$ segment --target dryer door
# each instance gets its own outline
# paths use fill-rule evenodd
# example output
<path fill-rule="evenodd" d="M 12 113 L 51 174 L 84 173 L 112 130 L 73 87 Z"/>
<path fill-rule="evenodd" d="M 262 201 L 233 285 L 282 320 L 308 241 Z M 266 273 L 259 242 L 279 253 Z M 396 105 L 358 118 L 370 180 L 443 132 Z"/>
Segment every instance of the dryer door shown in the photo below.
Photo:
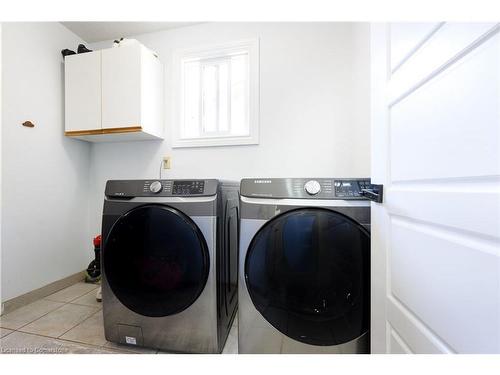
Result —
<path fill-rule="evenodd" d="M 359 224 L 338 212 L 317 208 L 304 208 L 287 212 L 272 219 L 262 227 L 253 239 L 248 249 L 245 261 L 245 278 L 249 294 L 256 308 L 266 320 L 282 333 L 291 338 L 307 344 L 324 346 L 342 344 L 357 338 L 368 330 L 370 314 L 370 237 L 368 231 Z"/>
<path fill-rule="evenodd" d="M 104 242 L 103 253 L 103 266 L 106 279 L 111 289 L 121 303 L 131 310 L 141 315 L 153 317 L 160 317 L 174 314 L 182 311 L 188 307 L 198 298 L 205 286 L 209 272 L 209 254 L 206 242 L 200 230 L 191 219 L 176 209 L 160 205 L 145 205 L 133 209 L 119 218 L 113 226 Z"/>

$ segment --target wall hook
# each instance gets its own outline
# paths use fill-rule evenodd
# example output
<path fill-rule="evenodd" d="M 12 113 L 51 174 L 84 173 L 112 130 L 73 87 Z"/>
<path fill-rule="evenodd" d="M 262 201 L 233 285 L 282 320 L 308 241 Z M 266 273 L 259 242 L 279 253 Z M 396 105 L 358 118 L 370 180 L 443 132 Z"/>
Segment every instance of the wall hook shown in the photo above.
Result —
<path fill-rule="evenodd" d="M 33 128 L 35 126 L 32 122 L 28 120 L 28 121 L 23 122 L 22 125 L 26 127 Z"/>

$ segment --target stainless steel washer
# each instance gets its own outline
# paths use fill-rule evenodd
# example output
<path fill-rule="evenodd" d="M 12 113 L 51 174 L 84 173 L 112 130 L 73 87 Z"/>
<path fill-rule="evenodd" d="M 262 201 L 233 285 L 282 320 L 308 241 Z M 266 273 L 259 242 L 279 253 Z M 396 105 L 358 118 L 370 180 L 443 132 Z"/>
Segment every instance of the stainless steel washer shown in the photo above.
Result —
<path fill-rule="evenodd" d="M 370 179 L 300 178 L 285 179 L 243 179 L 240 188 L 241 228 L 239 267 L 239 353 L 369 353 L 370 299 L 370 202 L 360 195 L 361 189 L 370 187 Z"/>
<path fill-rule="evenodd" d="M 154 348 L 176 352 L 205 353 L 218 353 L 222 350 L 237 309 L 238 190 L 239 184 L 210 180 L 142 180 L 108 181 L 106 186 L 102 230 L 103 239 L 102 258 L 103 273 L 102 288 L 104 323 L 106 339 L 113 342 Z"/>

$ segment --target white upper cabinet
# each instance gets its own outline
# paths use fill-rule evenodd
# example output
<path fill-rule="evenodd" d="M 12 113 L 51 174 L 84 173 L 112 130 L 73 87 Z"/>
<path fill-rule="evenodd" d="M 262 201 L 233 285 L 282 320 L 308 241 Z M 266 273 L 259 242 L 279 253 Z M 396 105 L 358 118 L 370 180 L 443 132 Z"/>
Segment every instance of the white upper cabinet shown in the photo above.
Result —
<path fill-rule="evenodd" d="M 101 51 L 87 53 L 67 56 L 65 59 L 65 123 L 67 132 L 92 130 L 101 128 Z"/>
<path fill-rule="evenodd" d="M 102 51 L 102 100 L 103 104 L 102 115 L 102 128 L 112 128 L 140 126 L 141 120 L 141 77 L 142 73 L 141 58 L 141 47 L 138 43 L 127 47 L 120 47 L 107 49 Z"/>
<path fill-rule="evenodd" d="M 159 60 L 150 50 L 138 43 L 132 43 L 125 46 L 116 47 L 93 52 L 68 56 L 65 61 L 66 113 L 65 135 L 94 142 L 157 139 L 163 139 L 163 67 Z"/>

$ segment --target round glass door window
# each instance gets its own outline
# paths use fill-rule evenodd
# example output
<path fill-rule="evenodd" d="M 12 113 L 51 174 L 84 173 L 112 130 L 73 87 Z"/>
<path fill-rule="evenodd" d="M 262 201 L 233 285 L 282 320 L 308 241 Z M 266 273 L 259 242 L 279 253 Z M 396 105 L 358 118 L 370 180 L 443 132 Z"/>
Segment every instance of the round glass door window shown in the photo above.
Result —
<path fill-rule="evenodd" d="M 245 279 L 252 302 L 265 319 L 282 333 L 291 338 L 307 344 L 324 346 L 342 344 L 357 338 L 368 330 L 370 317 L 370 236 L 368 231 L 359 224 L 339 213 L 321 208 L 304 208 L 290 211 L 276 217 L 265 224 L 257 233 L 250 244 L 245 261 Z"/>
<path fill-rule="evenodd" d="M 194 222 L 181 212 L 167 206 L 145 205 L 131 210 L 116 221 L 104 243 L 103 254 L 104 271 L 109 285 L 115 295 L 126 307 L 139 314 L 152 317 L 161 317 L 181 312 L 192 304 L 198 298 L 205 286 L 209 271 L 209 253 L 204 237 Z"/>

